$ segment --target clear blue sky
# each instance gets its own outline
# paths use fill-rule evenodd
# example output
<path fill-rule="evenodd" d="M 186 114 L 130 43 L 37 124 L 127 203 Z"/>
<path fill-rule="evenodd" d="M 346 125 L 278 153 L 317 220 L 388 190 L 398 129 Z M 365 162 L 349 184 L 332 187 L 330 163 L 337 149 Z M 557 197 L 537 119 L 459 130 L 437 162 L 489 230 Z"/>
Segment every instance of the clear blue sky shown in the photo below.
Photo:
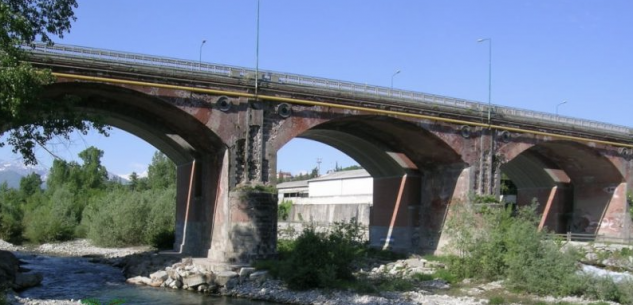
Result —
<path fill-rule="evenodd" d="M 558 104 L 567 101 L 558 108 L 561 115 L 631 126 L 629 107 L 633 101 L 633 1 L 625 0 L 517 0 L 509 1 L 487 0 L 469 1 L 385 0 L 261 0 L 260 25 L 260 68 L 379 85 L 389 86 L 394 71 L 401 70 L 394 78 L 394 87 L 486 102 L 488 98 L 488 44 L 476 42 L 480 38 L 492 38 L 492 102 L 496 104 L 554 113 Z M 257 0 L 173 1 L 141 1 L 119 0 L 97 1 L 79 0 L 78 19 L 61 43 L 187 59 L 198 60 L 201 40 L 208 40 L 202 49 L 202 61 L 249 67 L 255 67 L 256 15 Z M 136 165 L 149 163 L 154 148 L 129 149 L 133 146 L 147 146 L 140 141 L 122 136 L 124 132 L 118 131 L 108 140 L 85 138 L 86 143 L 105 149 L 104 163 L 111 171 L 120 174 L 143 170 Z M 345 166 L 355 162 L 310 146 L 306 142 L 294 141 L 280 151 L 279 168 L 294 173 L 315 167 L 317 157 L 323 158 L 322 169 L 329 169 L 336 161 Z M 125 155 L 116 155 L 116 148 L 126 147 Z M 0 159 L 9 159 L 4 152 Z"/>

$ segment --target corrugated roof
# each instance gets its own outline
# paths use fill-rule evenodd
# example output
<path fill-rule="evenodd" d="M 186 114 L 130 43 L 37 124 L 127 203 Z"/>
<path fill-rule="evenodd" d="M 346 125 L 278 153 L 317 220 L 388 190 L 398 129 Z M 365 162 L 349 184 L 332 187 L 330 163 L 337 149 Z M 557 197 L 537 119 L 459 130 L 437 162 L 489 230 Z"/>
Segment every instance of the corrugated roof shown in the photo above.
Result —
<path fill-rule="evenodd" d="M 339 171 L 324 175 L 320 177 L 309 180 L 310 182 L 315 181 L 340 180 L 340 179 L 363 178 L 367 178 L 367 177 L 371 178 L 371 177 L 368 172 L 364 169 L 357 169 L 359 170 Z"/>

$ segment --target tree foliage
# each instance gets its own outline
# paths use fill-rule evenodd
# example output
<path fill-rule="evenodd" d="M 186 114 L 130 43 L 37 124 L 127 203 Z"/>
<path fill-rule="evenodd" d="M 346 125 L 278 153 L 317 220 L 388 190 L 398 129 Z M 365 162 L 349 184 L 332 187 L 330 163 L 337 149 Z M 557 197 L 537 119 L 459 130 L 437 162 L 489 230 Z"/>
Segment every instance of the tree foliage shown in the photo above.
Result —
<path fill-rule="evenodd" d="M 42 180 L 39 175 L 33 174 L 23 177 L 18 190 L 8 188 L 6 184 L 0 185 L 0 238 L 12 242 L 20 242 L 24 239 L 39 243 L 88 237 L 98 244 L 106 246 L 149 244 L 162 248 L 172 248 L 174 240 L 175 214 L 175 165 L 161 153 L 156 153 L 148 170 L 150 178 L 140 178 L 136 176 L 136 188 L 121 184 L 121 180 L 107 180 L 107 170 L 101 162 L 104 152 L 94 147 L 90 147 L 78 154 L 83 163 L 55 160 L 51 169 L 45 190 L 41 189 Z"/>
<path fill-rule="evenodd" d="M 49 71 L 35 68 L 25 62 L 28 48 L 24 47 L 39 41 L 52 44 L 52 36 L 62 37 L 71 27 L 71 22 L 75 20 L 73 9 L 77 7 L 76 0 L 0 0 L 0 21 L 2 25 L 0 32 L 0 123 L 0 133 L 10 130 L 6 143 L 0 141 L 0 147 L 7 143 L 13 147 L 13 152 L 21 154 L 28 165 L 37 163 L 33 150 L 36 145 L 44 145 L 53 138 L 58 137 L 68 138 L 70 133 L 76 130 L 85 134 L 90 128 L 93 128 L 106 135 L 108 128 L 100 122 L 99 117 L 89 117 L 73 110 L 73 105 L 80 100 L 72 96 L 64 96 L 54 103 L 42 101 L 42 93 L 45 86 L 53 82 L 54 78 Z M 83 119 L 90 119 L 91 123 Z"/>

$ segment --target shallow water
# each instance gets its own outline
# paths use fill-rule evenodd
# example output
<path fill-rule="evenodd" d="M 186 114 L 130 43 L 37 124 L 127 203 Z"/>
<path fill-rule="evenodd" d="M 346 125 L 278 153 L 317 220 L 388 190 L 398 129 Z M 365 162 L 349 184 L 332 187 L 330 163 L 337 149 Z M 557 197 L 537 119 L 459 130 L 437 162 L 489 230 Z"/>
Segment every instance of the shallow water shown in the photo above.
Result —
<path fill-rule="evenodd" d="M 95 299 L 104 304 L 117 300 L 122 300 L 124 304 L 161 304 L 204 305 L 208 304 L 223 305 L 272 305 L 277 303 L 202 295 L 195 292 L 160 288 L 143 287 L 126 284 L 124 277 L 119 269 L 103 264 L 91 263 L 88 259 L 82 258 L 57 257 L 41 255 L 35 255 L 15 253 L 21 260 L 28 263 L 22 266 L 36 272 L 40 272 L 45 276 L 41 286 L 31 288 L 18 294 L 24 298 L 68 300 L 69 299 L 78 300 Z"/>
<path fill-rule="evenodd" d="M 589 274 L 595 276 L 602 277 L 607 276 L 612 278 L 616 282 L 620 282 L 624 280 L 629 280 L 629 281 L 633 280 L 633 274 L 626 272 L 619 272 L 602 269 L 594 266 L 588 265 L 583 264 L 581 269 L 584 273 Z"/>

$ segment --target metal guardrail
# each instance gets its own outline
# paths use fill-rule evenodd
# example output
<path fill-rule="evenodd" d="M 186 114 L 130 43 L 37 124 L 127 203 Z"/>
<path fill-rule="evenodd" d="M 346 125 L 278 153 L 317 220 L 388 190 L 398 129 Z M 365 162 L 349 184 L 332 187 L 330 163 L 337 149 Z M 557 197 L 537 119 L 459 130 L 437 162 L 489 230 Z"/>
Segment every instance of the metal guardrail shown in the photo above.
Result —
<path fill-rule="evenodd" d="M 608 236 L 602 235 L 582 233 L 576 233 L 569 232 L 562 234 L 553 234 L 557 237 L 563 240 L 569 241 L 586 242 L 607 243 L 618 244 L 629 245 L 633 244 L 633 237 L 625 238 Z"/>
<path fill-rule="evenodd" d="M 103 61 L 140 66 L 188 71 L 193 71 L 234 78 L 253 78 L 256 73 L 253 69 L 226 65 L 222 65 L 164 57 L 75 46 L 58 44 L 51 46 L 44 44 L 35 44 L 34 48 L 26 47 L 34 56 L 45 55 L 56 55 L 71 59 L 78 58 L 85 60 Z M 437 95 L 405 90 L 399 90 L 381 86 L 375 86 L 357 83 L 279 72 L 260 70 L 259 75 L 260 80 L 276 83 L 303 86 L 319 89 L 323 89 L 390 99 L 399 102 L 417 103 L 421 102 L 477 112 L 482 114 L 488 111 L 488 104 Z M 574 118 L 547 113 L 497 105 L 492 104 L 492 113 L 522 118 L 534 122 L 561 125 L 569 127 L 578 127 L 616 134 L 620 136 L 633 136 L 633 128 L 590 120 Z"/>

